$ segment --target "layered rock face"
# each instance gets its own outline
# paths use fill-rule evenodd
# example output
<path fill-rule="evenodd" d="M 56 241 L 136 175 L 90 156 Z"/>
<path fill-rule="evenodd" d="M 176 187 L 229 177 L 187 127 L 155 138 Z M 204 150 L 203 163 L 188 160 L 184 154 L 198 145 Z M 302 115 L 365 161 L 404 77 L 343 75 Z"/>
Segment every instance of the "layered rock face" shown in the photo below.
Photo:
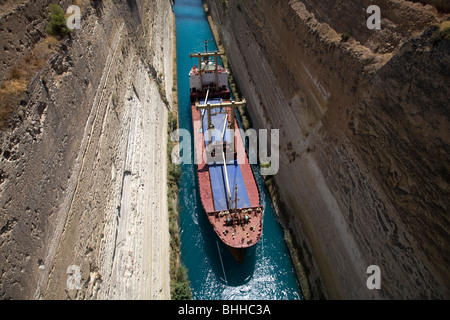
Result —
<path fill-rule="evenodd" d="M 448 18 L 445 1 L 317 1 L 304 0 L 296 1 L 206 1 L 208 9 L 217 27 L 230 64 L 242 92 L 249 103 L 249 110 L 255 128 L 280 129 L 280 170 L 275 178 L 285 209 L 285 218 L 294 235 L 308 272 L 314 297 L 361 299 L 450 298 L 449 247 L 450 243 L 449 198 L 449 149 L 450 41 L 436 38 L 439 23 Z M 366 23 L 370 15 L 365 11 L 373 3 L 381 8 L 381 30 L 369 30 Z M 379 266 L 381 273 L 381 290 L 370 290 L 366 283 L 370 275 L 366 269 L 372 265 Z M 340 40 L 345 31 L 353 35 L 347 42 Z"/>
<path fill-rule="evenodd" d="M 173 105 L 174 17 L 170 1 L 115 1 L 98 1 L 78 1 L 82 11 L 82 30 L 74 30 L 70 38 L 62 41 L 48 63 L 33 79 L 10 127 L 1 131 L 0 190 L 0 299 L 67 299 L 170 299 L 169 276 L 169 244 L 166 179 L 167 155 L 167 129 L 168 113 Z M 1 40 L 12 39 L 14 34 L 26 33 L 20 40 L 25 48 L 14 57 L 1 53 L 2 73 L 19 61 L 34 44 L 44 40 L 49 1 L 22 1 L 0 17 Z M 61 6 L 65 9 L 73 2 L 62 1 Z M 20 17 L 13 26 L 9 22 L 14 16 Z M 26 8 L 36 8 L 27 17 L 27 12 Z"/>

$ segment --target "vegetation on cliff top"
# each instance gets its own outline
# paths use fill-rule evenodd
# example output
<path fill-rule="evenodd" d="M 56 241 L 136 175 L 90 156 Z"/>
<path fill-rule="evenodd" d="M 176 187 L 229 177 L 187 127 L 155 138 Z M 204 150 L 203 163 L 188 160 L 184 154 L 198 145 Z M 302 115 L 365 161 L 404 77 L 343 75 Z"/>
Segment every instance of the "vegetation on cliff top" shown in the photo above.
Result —
<path fill-rule="evenodd" d="M 57 4 L 52 4 L 50 7 L 50 18 L 48 26 L 46 30 L 49 35 L 55 36 L 59 36 L 64 37 L 68 35 L 72 32 L 67 26 L 67 22 L 64 10 L 63 11 L 62 7 Z"/>
<path fill-rule="evenodd" d="M 450 39 L 450 21 L 446 21 L 442 23 L 441 24 L 438 31 L 438 37 L 442 39 Z"/>
<path fill-rule="evenodd" d="M 445 21 L 439 24 L 431 39 L 432 41 L 433 46 L 435 46 L 439 44 L 442 40 L 447 39 L 445 40 L 450 40 L 450 19 L 449 21 Z"/>
<path fill-rule="evenodd" d="M 346 42 L 352 37 L 352 34 L 350 32 L 346 32 L 342 34 L 341 37 L 341 41 Z"/>

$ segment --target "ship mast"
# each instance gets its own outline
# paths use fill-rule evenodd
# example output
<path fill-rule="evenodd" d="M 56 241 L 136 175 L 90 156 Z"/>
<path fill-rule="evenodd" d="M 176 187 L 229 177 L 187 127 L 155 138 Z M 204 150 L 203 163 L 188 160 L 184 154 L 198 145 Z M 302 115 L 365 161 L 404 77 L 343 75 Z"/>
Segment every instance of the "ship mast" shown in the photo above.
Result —
<path fill-rule="evenodd" d="M 208 103 L 201 105 L 197 102 L 196 101 L 196 106 L 197 110 L 205 110 L 207 111 L 208 121 L 208 129 L 212 129 L 211 113 L 211 109 L 218 108 L 230 108 L 231 110 L 230 128 L 233 129 L 235 128 L 236 110 L 239 106 L 247 106 L 246 100 L 244 99 L 243 101 L 239 102 L 231 101 L 233 102 L 216 104 L 212 105 Z"/>
<path fill-rule="evenodd" d="M 239 213 L 238 212 L 237 205 L 238 207 L 238 188 L 236 184 L 235 191 L 235 214 Z"/>
<path fill-rule="evenodd" d="M 228 202 L 228 208 L 231 209 L 231 195 L 229 183 L 227 166 L 227 162 L 223 148 L 222 149 L 223 164 L 224 168 L 225 178 L 227 189 L 227 193 L 229 201 Z M 226 115 L 225 119 L 224 128 L 222 137 L 222 141 L 225 141 L 225 136 L 227 125 L 226 125 L 228 120 Z"/>

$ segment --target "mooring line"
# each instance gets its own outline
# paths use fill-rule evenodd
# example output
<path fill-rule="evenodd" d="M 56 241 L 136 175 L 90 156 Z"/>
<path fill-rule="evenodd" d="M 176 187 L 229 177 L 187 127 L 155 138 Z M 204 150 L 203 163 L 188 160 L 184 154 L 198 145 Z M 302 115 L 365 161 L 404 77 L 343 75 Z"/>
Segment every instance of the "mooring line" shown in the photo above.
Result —
<path fill-rule="evenodd" d="M 228 286 L 227 278 L 226 275 L 223 262 L 222 259 L 222 258 L 219 246 L 217 240 L 216 241 L 216 242 L 218 250 L 221 263 L 223 271 L 226 284 Z"/>

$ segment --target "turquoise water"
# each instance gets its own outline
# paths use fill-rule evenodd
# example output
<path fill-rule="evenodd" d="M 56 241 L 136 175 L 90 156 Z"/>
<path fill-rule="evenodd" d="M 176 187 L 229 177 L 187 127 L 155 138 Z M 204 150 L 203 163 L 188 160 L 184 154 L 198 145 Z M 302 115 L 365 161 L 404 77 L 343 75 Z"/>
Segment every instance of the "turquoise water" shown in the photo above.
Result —
<path fill-rule="evenodd" d="M 187 268 L 194 300 L 280 300 L 285 299 L 294 300 L 303 298 L 291 262 L 283 236 L 283 231 L 276 219 L 270 203 L 270 199 L 261 176 L 256 172 L 257 183 L 260 189 L 262 205 L 265 207 L 263 236 L 259 243 L 247 251 L 245 262 L 239 265 L 233 258 L 225 246 L 221 243 L 210 225 L 203 209 L 198 191 L 198 183 L 194 165 L 182 165 L 182 177 L 180 183 L 180 216 L 182 261 Z M 204 50 L 204 40 L 212 40 L 213 36 L 203 10 L 201 0 L 176 0 L 175 10 L 177 33 L 177 53 L 180 127 L 192 131 L 192 122 L 190 106 L 188 74 L 193 64 L 198 63 L 197 59 L 190 59 L 189 54 Z M 217 50 L 212 41 L 209 46 L 210 51 Z"/>

